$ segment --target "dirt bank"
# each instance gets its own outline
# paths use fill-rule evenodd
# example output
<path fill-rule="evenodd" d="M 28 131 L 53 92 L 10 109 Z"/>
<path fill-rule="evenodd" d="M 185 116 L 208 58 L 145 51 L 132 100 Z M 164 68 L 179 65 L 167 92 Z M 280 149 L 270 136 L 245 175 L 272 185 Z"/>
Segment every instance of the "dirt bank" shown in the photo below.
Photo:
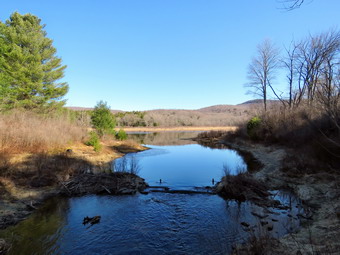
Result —
<path fill-rule="evenodd" d="M 288 189 L 293 191 L 302 201 L 306 205 L 310 208 L 302 218 L 302 226 L 298 232 L 289 234 L 278 240 L 274 240 L 266 244 L 266 250 L 261 254 L 339 254 L 340 248 L 340 179 L 338 174 L 326 172 L 321 170 L 318 173 L 298 175 L 294 176 L 292 172 L 303 172 L 304 169 L 291 169 L 288 171 L 283 171 L 283 166 L 291 162 L 284 162 L 291 158 L 290 156 L 297 152 L 293 150 L 277 146 L 266 146 L 259 144 L 254 144 L 241 140 L 237 140 L 232 142 L 223 141 L 226 145 L 234 149 L 250 152 L 255 158 L 263 164 L 263 168 L 251 174 L 257 179 L 266 183 L 272 190 L 283 189 Z M 244 247 L 235 254 L 252 254 Z"/>
<path fill-rule="evenodd" d="M 23 154 L 11 155 L 0 177 L 0 229 L 6 228 L 7 226 L 15 224 L 25 218 L 41 205 L 44 200 L 50 197 L 61 193 L 65 187 L 65 183 L 72 183 L 72 180 L 80 176 L 91 176 L 96 180 L 96 174 L 109 170 L 111 166 L 111 161 L 129 152 L 133 152 L 145 150 L 146 148 L 130 141 L 111 141 L 102 143 L 103 148 L 100 153 L 93 152 L 93 147 L 82 144 L 76 144 L 68 147 L 61 151 L 55 151 L 42 154 Z M 138 189 L 144 185 L 144 180 L 136 176 L 129 178 L 130 174 L 122 175 L 112 175 L 107 174 L 107 178 L 102 176 L 102 180 L 111 179 L 117 180 L 120 183 L 116 185 L 119 189 L 114 194 L 134 193 Z M 93 189 L 93 193 L 98 193 L 98 189 Z M 87 183 L 92 183 L 89 177 Z M 84 193 L 91 193 L 90 189 Z"/>

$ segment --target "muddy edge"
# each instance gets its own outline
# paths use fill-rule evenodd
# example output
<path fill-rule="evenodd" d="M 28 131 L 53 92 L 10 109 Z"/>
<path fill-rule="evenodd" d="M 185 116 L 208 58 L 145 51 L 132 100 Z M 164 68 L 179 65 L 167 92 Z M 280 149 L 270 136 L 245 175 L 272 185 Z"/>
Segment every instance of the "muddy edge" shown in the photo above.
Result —
<path fill-rule="evenodd" d="M 255 159 L 261 163 L 262 167 L 251 174 L 258 180 L 265 181 L 272 190 L 283 189 L 288 189 L 295 193 L 310 210 L 311 218 L 303 223 L 298 232 L 289 234 L 275 241 L 275 245 L 269 244 L 264 254 L 340 254 L 340 184 L 339 175 L 321 172 L 314 174 L 308 174 L 297 177 L 292 177 L 282 171 L 283 162 L 287 159 L 289 155 L 294 155 L 294 150 L 278 146 L 265 146 L 261 144 L 256 144 L 242 140 L 236 140 L 232 142 L 224 141 L 220 142 L 233 150 L 251 153 Z"/>

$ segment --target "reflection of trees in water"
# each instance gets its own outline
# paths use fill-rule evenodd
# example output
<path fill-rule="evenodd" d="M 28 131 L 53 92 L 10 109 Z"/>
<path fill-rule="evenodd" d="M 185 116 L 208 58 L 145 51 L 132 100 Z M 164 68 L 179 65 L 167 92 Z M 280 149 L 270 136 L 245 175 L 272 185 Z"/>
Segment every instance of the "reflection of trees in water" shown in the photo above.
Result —
<path fill-rule="evenodd" d="M 197 143 L 202 146 L 207 148 L 216 149 L 227 149 L 229 148 L 224 145 L 220 143 L 212 142 L 207 142 L 198 140 Z"/>
<path fill-rule="evenodd" d="M 136 158 L 135 154 L 127 154 L 126 156 L 119 158 L 115 159 L 113 162 L 113 171 L 116 172 L 129 173 L 134 174 L 138 174 L 141 169 L 141 166 L 138 159 Z"/>
<path fill-rule="evenodd" d="M 156 145 L 179 145 L 193 144 L 197 143 L 189 139 L 195 138 L 198 134 L 200 132 L 155 132 L 153 133 L 138 133 L 128 134 L 128 138 L 133 140 L 139 143 L 145 144 Z"/>
<path fill-rule="evenodd" d="M 55 243 L 58 239 L 59 230 L 60 230 L 64 227 L 69 206 L 69 200 L 65 198 L 52 198 L 46 202 L 44 206 L 35 212 L 27 219 L 14 226 L 8 228 L 0 233 L 0 235 L 9 240 L 12 241 L 12 247 L 9 254 L 48 254 L 51 249 L 55 248 Z"/>

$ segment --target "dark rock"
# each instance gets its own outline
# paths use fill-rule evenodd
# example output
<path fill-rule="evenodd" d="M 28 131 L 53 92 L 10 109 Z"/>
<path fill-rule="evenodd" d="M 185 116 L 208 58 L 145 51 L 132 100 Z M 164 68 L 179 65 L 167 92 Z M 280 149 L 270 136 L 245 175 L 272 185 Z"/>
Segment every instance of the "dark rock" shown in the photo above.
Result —
<path fill-rule="evenodd" d="M 249 224 L 250 223 L 244 222 L 239 223 L 243 226 L 247 227 L 247 228 L 251 225 Z"/>
<path fill-rule="evenodd" d="M 66 151 L 66 155 L 70 155 L 73 154 L 73 150 L 71 149 L 67 149 Z"/>

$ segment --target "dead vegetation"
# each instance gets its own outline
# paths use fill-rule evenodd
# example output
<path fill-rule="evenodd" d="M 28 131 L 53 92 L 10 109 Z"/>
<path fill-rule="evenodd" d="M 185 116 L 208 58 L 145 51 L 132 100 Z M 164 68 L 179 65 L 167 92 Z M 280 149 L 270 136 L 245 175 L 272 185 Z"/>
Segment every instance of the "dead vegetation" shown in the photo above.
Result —
<path fill-rule="evenodd" d="M 278 240 L 269 236 L 268 234 L 264 234 L 257 236 L 254 234 L 252 235 L 251 235 L 246 244 L 237 245 L 233 248 L 232 255 L 256 255 L 273 254 L 277 254 L 271 250 L 278 246 Z"/>
<path fill-rule="evenodd" d="M 227 132 L 226 131 L 216 130 L 218 131 L 213 130 L 212 131 L 206 132 L 205 132 L 198 134 L 197 139 L 200 140 L 207 140 L 214 141 L 219 140 L 224 136 L 225 136 Z"/>
<path fill-rule="evenodd" d="M 134 174 L 117 172 L 108 174 L 104 173 L 98 174 L 84 174 L 78 175 L 71 179 L 67 181 L 61 183 L 61 193 L 68 196 L 77 196 L 87 194 L 108 194 L 112 195 L 129 194 L 133 194 L 139 191 L 144 190 L 147 186 L 143 179 Z"/>
<path fill-rule="evenodd" d="M 21 153 L 40 153 L 57 149 L 64 148 L 71 143 L 83 141 L 87 134 L 87 132 L 85 128 L 73 123 L 65 116 L 50 116 L 38 114 L 33 112 L 15 110 L 8 113 L 0 113 L 0 152 L 8 154 Z"/>
<path fill-rule="evenodd" d="M 281 203 L 270 198 L 271 194 L 268 190 L 270 188 L 263 182 L 258 180 L 248 173 L 244 172 L 236 175 L 232 175 L 228 174 L 222 178 L 221 182 L 216 186 L 216 192 L 221 196 L 226 199 L 233 199 L 242 202 L 246 201 L 250 201 L 260 206 L 269 206 L 273 207 L 277 206 Z"/>

